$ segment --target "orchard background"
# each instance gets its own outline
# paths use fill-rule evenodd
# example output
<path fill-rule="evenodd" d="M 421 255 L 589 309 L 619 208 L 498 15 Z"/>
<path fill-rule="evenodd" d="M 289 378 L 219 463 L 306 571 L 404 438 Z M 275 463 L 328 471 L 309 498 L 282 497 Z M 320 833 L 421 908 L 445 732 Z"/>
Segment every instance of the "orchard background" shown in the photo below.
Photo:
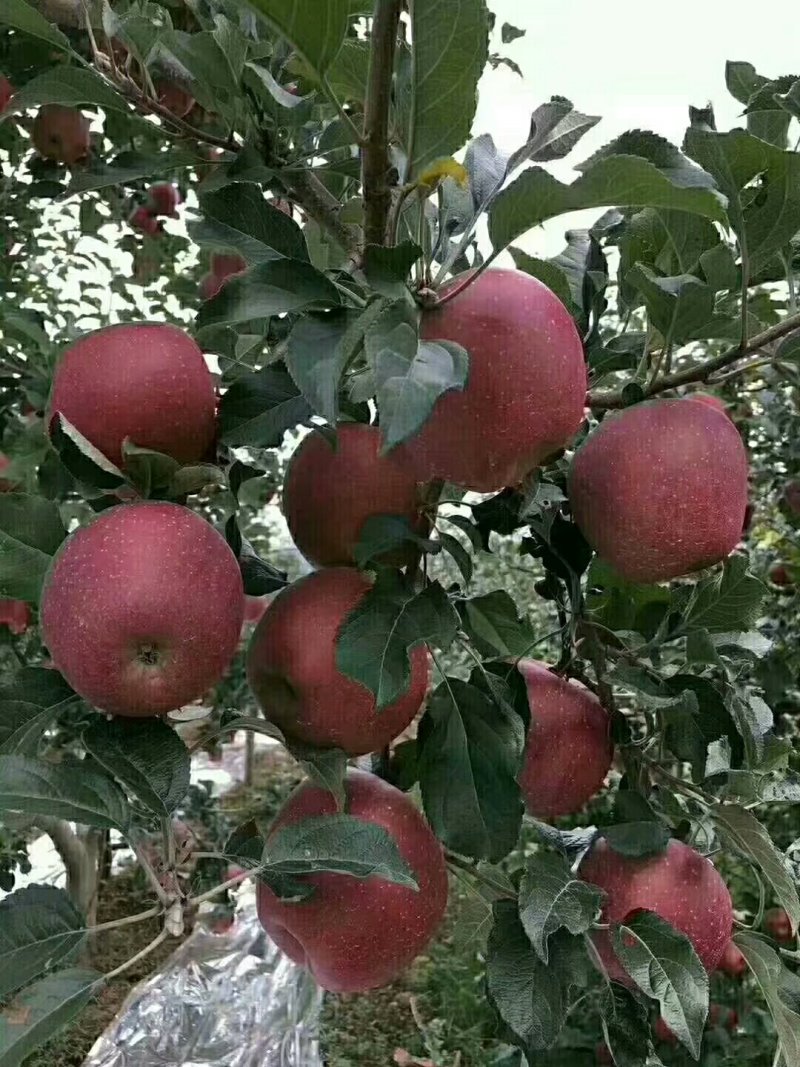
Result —
<path fill-rule="evenodd" d="M 507 158 L 473 123 L 478 77 L 522 31 L 494 21 L 482 0 L 275 0 L 92 4 L 5 0 L 0 15 L 2 493 L 0 497 L 0 888 L 0 1065 L 18 1064 L 183 936 L 206 901 L 224 902 L 245 875 L 256 878 L 264 927 L 331 992 L 325 1022 L 331 1035 L 347 1014 L 372 1042 L 328 1051 L 329 1063 L 475 1064 L 750 1062 L 800 1066 L 798 684 L 800 461 L 797 448 L 800 81 L 731 61 L 724 75 L 743 116 L 736 130 L 718 130 L 711 107 L 694 108 L 680 149 L 652 131 L 629 131 L 582 161 L 568 182 L 550 173 L 601 120 L 557 96 L 534 110 L 528 140 Z M 241 825 L 189 781 L 191 753 L 248 731 L 280 739 L 287 757 L 255 769 Z M 136 853 L 141 910 L 108 919 L 110 849 L 122 836 Z M 37 832 L 49 833 L 65 862 L 68 886 L 13 889 Z M 533 227 L 584 208 L 596 211 L 594 225 L 570 231 L 561 255 L 537 259 L 516 244 Z M 380 1022 L 402 1008 L 414 1024 L 405 1047 L 380 1051 Z M 122 931 L 137 947 L 109 964 L 104 942 Z M 277 505 L 313 575 L 278 533 Z"/>

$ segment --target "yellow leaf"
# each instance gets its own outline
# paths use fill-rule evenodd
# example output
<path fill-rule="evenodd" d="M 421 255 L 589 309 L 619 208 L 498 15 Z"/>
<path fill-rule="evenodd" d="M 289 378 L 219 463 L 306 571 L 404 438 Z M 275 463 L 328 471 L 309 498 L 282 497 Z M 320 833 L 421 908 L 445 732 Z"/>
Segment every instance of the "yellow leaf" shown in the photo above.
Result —
<path fill-rule="evenodd" d="M 451 157 L 436 162 L 427 168 L 419 178 L 417 183 L 419 187 L 432 191 L 447 177 L 452 177 L 460 186 L 467 186 L 470 177 L 464 166 Z"/>

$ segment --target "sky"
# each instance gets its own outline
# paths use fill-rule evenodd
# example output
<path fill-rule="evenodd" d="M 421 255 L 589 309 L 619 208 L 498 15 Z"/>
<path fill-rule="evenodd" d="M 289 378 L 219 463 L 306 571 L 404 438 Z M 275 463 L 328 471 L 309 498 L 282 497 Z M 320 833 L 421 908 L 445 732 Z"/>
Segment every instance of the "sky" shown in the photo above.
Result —
<path fill-rule="evenodd" d="M 651 129 L 679 145 L 688 122 L 688 106 L 713 103 L 719 130 L 742 125 L 741 106 L 726 90 L 725 60 L 748 60 L 763 76 L 800 75 L 800 54 L 796 0 L 769 0 L 747 7 L 743 0 L 670 0 L 669 4 L 628 0 L 613 0 L 609 5 L 590 0 L 488 0 L 500 26 L 505 21 L 527 31 L 525 36 L 498 49 L 520 64 L 525 80 L 503 67 L 484 74 L 473 133 L 491 132 L 498 147 L 512 151 L 526 140 L 532 110 L 555 94 L 568 97 L 579 111 L 603 118 L 579 143 L 566 162 L 547 166 L 562 182 L 578 177 L 571 167 L 627 129 Z M 565 229 L 590 224 L 600 211 L 562 217 L 527 235 L 517 243 L 533 254 L 552 255 L 561 251 Z"/>

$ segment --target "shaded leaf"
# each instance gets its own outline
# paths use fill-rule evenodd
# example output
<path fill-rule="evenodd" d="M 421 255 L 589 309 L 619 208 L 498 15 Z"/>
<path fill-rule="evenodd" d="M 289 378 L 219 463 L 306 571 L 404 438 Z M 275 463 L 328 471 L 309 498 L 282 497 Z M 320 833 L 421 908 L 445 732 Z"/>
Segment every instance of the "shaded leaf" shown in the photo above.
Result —
<path fill-rule="evenodd" d="M 269 366 L 259 371 L 239 377 L 222 397 L 219 409 L 220 434 L 224 443 L 232 447 L 248 446 L 266 448 L 274 448 L 279 446 L 286 431 L 308 420 L 312 413 L 309 403 L 300 393 L 288 372 L 281 367 Z"/>
<path fill-rule="evenodd" d="M 302 231 L 296 222 L 266 199 L 260 187 L 254 184 L 241 182 L 227 185 L 221 189 L 200 196 L 201 220 L 188 226 L 190 234 L 197 243 L 224 251 L 234 249 L 239 252 L 250 265 L 286 258 L 298 261 L 308 261 L 308 253 Z"/>
<path fill-rule="evenodd" d="M 782 1053 L 782 1061 L 785 1067 L 800 1067 L 800 978 L 786 967 L 777 953 L 765 940 L 750 932 L 741 931 L 736 934 L 734 941 L 744 955 L 750 968 L 756 979 L 766 1000 L 775 1025 Z"/>
<path fill-rule="evenodd" d="M 66 535 L 56 504 L 40 497 L 17 493 L 1 493 L 0 498 L 0 596 L 38 603 L 42 583 L 53 556 Z"/>
<path fill-rule="evenodd" d="M 328 278 L 305 260 L 281 258 L 259 264 L 241 275 L 229 278 L 216 296 L 203 303 L 197 315 L 196 328 L 200 330 L 211 325 L 243 322 L 307 308 L 337 306 L 340 302 L 338 291 Z"/>
<path fill-rule="evenodd" d="M 548 940 L 555 931 L 565 927 L 573 935 L 582 934 L 589 930 L 600 912 L 603 898 L 602 890 L 581 881 L 573 876 L 565 859 L 553 853 L 539 853 L 527 859 L 519 891 L 520 919 L 537 955 L 546 964 L 549 958 Z"/>
<path fill-rule="evenodd" d="M 31 885 L 7 896 L 0 903 L 0 1000 L 31 981 L 48 968 L 56 966 L 71 954 L 80 944 L 85 934 L 83 917 L 64 890 L 48 885 Z"/>
<path fill-rule="evenodd" d="M 5 1067 L 18 1067 L 32 1051 L 57 1033 L 79 1013 L 97 991 L 103 979 L 96 971 L 74 968 L 50 975 L 24 991 L 0 1013 L 0 1063 Z"/>
<path fill-rule="evenodd" d="M 515 658 L 527 654 L 535 644 L 536 638 L 531 624 L 527 616 L 520 616 L 518 607 L 511 596 L 503 590 L 495 591 L 455 602 L 457 607 L 464 629 L 482 656 L 489 658 Z"/>
<path fill-rule="evenodd" d="M 125 830 L 129 821 L 129 807 L 126 798 L 113 781 L 83 761 L 67 759 L 58 764 L 19 755 L 0 755 L 0 809 L 34 815 L 39 814 L 50 815 L 93 826 Z"/>

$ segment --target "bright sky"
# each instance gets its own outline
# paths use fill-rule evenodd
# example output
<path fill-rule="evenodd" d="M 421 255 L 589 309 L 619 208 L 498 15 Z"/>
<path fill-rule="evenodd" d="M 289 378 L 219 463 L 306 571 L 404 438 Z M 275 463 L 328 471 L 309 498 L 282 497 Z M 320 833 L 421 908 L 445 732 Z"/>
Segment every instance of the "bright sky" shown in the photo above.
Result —
<path fill-rule="evenodd" d="M 639 0 L 615 0 L 609 5 L 587 0 L 490 0 L 489 6 L 496 14 L 498 28 L 505 21 L 527 31 L 526 36 L 499 48 L 521 66 L 525 81 L 504 67 L 483 76 L 474 133 L 490 132 L 501 149 L 515 149 L 526 139 L 531 111 L 554 95 L 566 96 L 583 113 L 602 116 L 602 121 L 581 140 L 566 164 L 548 165 L 560 180 L 573 180 L 577 175 L 570 167 L 624 131 L 639 128 L 652 129 L 679 145 L 688 122 L 688 106 L 714 105 L 719 130 L 743 124 L 740 106 L 725 88 L 725 63 L 727 59 L 749 61 L 763 76 L 800 75 L 796 0 L 764 0 L 756 8 L 720 0 L 672 0 L 667 4 L 643 3 Z M 518 242 L 531 253 L 552 255 L 561 251 L 565 229 L 590 223 L 601 212 L 594 211 L 578 216 L 564 216 Z"/>

